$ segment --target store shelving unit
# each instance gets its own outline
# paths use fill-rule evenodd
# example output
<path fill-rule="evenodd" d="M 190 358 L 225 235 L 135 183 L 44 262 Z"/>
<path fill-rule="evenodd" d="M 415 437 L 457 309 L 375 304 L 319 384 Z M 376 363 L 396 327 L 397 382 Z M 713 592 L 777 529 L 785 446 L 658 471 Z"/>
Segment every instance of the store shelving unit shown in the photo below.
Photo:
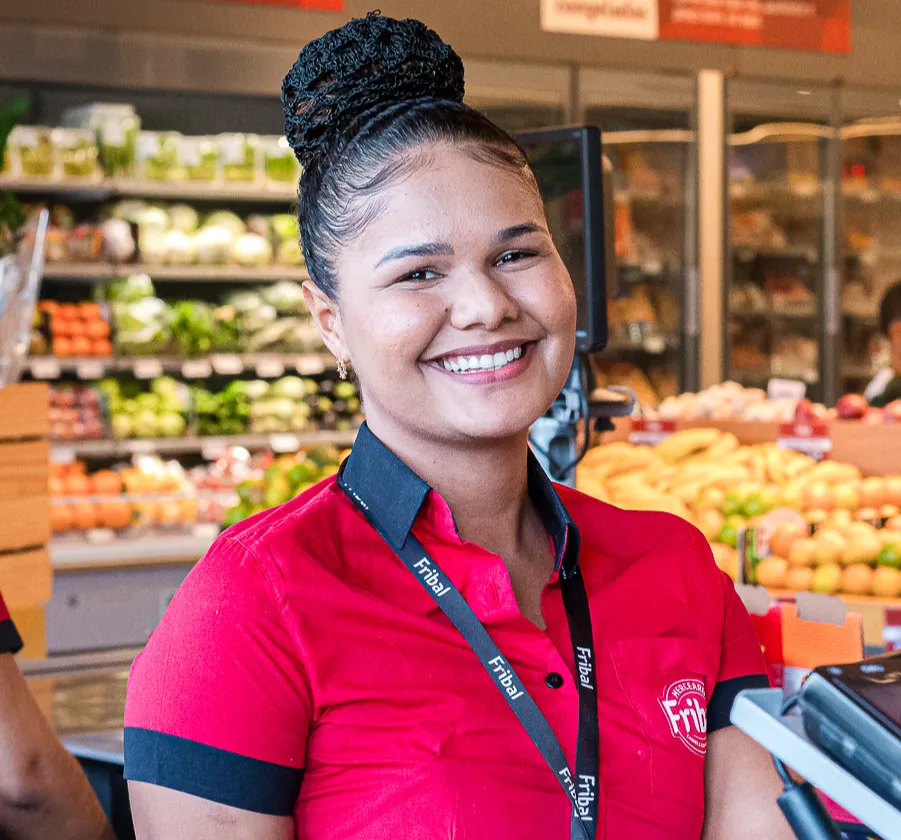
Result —
<path fill-rule="evenodd" d="M 173 536 L 154 536 L 131 539 L 110 538 L 102 541 L 55 540 L 50 545 L 51 563 L 54 571 L 97 570 L 106 567 L 132 566 L 163 563 L 191 563 L 203 556 L 212 544 L 218 532 L 217 526 L 198 526 L 193 534 Z"/>
<path fill-rule="evenodd" d="M 229 436 L 178 437 L 168 438 L 54 442 L 51 448 L 51 457 L 55 462 L 66 462 L 78 458 L 120 459 L 137 454 L 155 454 L 163 456 L 175 456 L 185 454 L 200 454 L 208 458 L 216 457 L 230 447 L 240 447 L 253 450 L 271 450 L 284 453 L 297 451 L 301 447 L 329 445 L 348 447 L 352 445 L 356 435 L 352 432 L 310 430 L 310 431 Z"/>

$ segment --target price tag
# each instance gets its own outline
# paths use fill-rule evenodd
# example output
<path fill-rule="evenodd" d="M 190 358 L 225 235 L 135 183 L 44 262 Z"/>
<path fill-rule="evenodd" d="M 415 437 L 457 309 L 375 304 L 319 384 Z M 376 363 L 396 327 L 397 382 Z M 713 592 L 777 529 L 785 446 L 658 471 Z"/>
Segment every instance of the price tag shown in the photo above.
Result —
<path fill-rule="evenodd" d="M 767 398 L 770 400 L 789 400 L 797 402 L 805 398 L 807 386 L 805 382 L 794 380 L 777 378 L 769 379 L 767 390 Z"/>
<path fill-rule="evenodd" d="M 100 545 L 109 544 L 115 541 L 116 537 L 113 530 L 106 528 L 94 528 L 87 531 L 86 537 L 88 542 L 95 545 Z"/>
<path fill-rule="evenodd" d="M 655 446 L 676 432 L 677 424 L 675 420 L 655 420 L 639 418 L 632 421 L 632 427 L 629 437 L 629 442 L 638 445 L 646 445 Z"/>
<path fill-rule="evenodd" d="M 219 146 L 222 157 L 223 163 L 231 165 L 235 165 L 243 163 L 245 159 L 245 143 L 244 138 L 240 135 L 220 135 L 219 140 Z"/>
<path fill-rule="evenodd" d="M 201 162 L 200 143 L 196 138 L 183 137 L 180 143 L 178 156 L 180 165 L 188 167 L 200 166 Z"/>
<path fill-rule="evenodd" d="M 183 377 L 191 379 L 200 379 L 209 377 L 212 372 L 212 366 L 209 360 L 202 359 L 200 360 L 193 360 L 184 362 L 181 369 Z"/>
<path fill-rule="evenodd" d="M 298 451 L 300 447 L 300 441 L 296 434 L 282 433 L 280 434 L 272 434 L 269 440 L 270 446 L 275 453 L 293 453 Z"/>
<path fill-rule="evenodd" d="M 317 375 L 322 373 L 326 370 L 325 362 L 322 356 L 313 354 L 298 356 L 295 362 L 295 366 L 298 373 L 303 376 Z"/>
<path fill-rule="evenodd" d="M 79 379 L 86 380 L 93 380 L 102 378 L 104 371 L 104 366 L 102 362 L 97 360 L 81 361 L 76 367 L 76 374 Z"/>
<path fill-rule="evenodd" d="M 821 421 L 785 423 L 781 425 L 777 445 L 781 448 L 799 452 L 817 460 L 824 460 L 832 449 L 832 443 L 827 424 Z"/>
<path fill-rule="evenodd" d="M 32 360 L 31 365 L 31 372 L 35 379 L 47 380 L 52 379 L 58 379 L 60 375 L 60 364 L 55 358 L 37 358 Z"/>
<path fill-rule="evenodd" d="M 134 364 L 134 373 L 137 379 L 152 379 L 161 376 L 162 372 L 162 366 L 159 360 L 150 358 L 144 359 L 137 359 Z"/>
<path fill-rule="evenodd" d="M 259 360 L 256 365 L 256 373 L 261 378 L 277 378 L 283 376 L 285 370 L 283 362 L 277 358 L 265 358 Z"/>
<path fill-rule="evenodd" d="M 225 439 L 214 438 L 203 442 L 201 449 L 201 454 L 204 460 L 216 460 L 227 452 L 227 445 Z"/>
<path fill-rule="evenodd" d="M 130 452 L 137 454 L 153 454 L 156 450 L 156 443 L 152 440 L 145 439 L 141 440 L 134 440 L 129 443 L 128 448 Z"/>
<path fill-rule="evenodd" d="M 74 463 L 76 456 L 75 448 L 60 446 L 53 446 L 51 449 L 51 462 L 61 464 L 69 464 Z"/>
<path fill-rule="evenodd" d="M 211 361 L 213 370 L 218 374 L 225 375 L 234 375 L 242 373 L 244 369 L 243 363 L 238 355 L 228 354 L 217 354 L 212 356 Z"/>

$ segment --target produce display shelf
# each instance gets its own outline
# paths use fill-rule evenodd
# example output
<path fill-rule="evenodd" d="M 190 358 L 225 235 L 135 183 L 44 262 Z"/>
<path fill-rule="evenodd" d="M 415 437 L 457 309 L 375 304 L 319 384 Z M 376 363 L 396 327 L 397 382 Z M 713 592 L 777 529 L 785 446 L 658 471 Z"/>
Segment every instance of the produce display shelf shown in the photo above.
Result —
<path fill-rule="evenodd" d="M 264 282 L 284 280 L 303 282 L 310 279 L 307 269 L 301 267 L 275 265 L 259 267 L 246 267 L 234 265 L 168 265 L 50 262 L 45 266 L 44 279 L 65 279 L 91 281 L 116 278 L 136 274 L 148 274 L 155 280 L 173 280 L 209 282 Z"/>
<path fill-rule="evenodd" d="M 120 197 L 135 197 L 180 200 L 220 201 L 224 202 L 237 201 L 267 203 L 288 203 L 296 201 L 297 196 L 296 185 L 292 184 L 277 187 L 261 186 L 256 184 L 183 182 L 179 183 L 145 182 L 122 179 L 109 179 L 82 182 L 31 178 L 0 178 L 0 189 L 24 193 L 60 196 L 87 201 L 102 201 Z"/>
<path fill-rule="evenodd" d="M 817 317 L 817 311 L 812 307 L 789 307 L 770 308 L 763 310 L 733 310 L 729 316 L 735 319 L 746 320 L 768 319 L 773 320 L 809 320 Z"/>
<path fill-rule="evenodd" d="M 735 368 L 731 371 L 730 378 L 744 385 L 751 386 L 766 387 L 769 380 L 776 378 L 800 380 L 810 385 L 816 384 L 819 380 L 817 373 L 811 370 L 805 371 L 777 371 L 771 368 Z"/>
<path fill-rule="evenodd" d="M 793 186 L 789 184 L 780 182 L 760 182 L 748 184 L 746 183 L 732 182 L 729 187 L 730 199 L 735 202 L 772 202 L 782 200 L 797 202 L 819 199 L 823 196 L 823 184 L 815 184 L 807 186 Z"/>
<path fill-rule="evenodd" d="M 210 457 L 231 447 L 242 447 L 255 450 L 272 449 L 277 452 L 292 452 L 304 446 L 332 445 L 343 448 L 352 446 L 357 432 L 309 431 L 301 432 L 245 435 L 148 439 L 56 442 L 51 447 L 51 461 L 63 463 L 82 457 L 114 458 L 138 454 L 175 455 L 179 454 L 200 453 Z"/>
<path fill-rule="evenodd" d="M 330 353 L 318 353 L 280 354 L 276 353 L 256 354 L 221 354 L 191 359 L 176 357 L 131 358 L 127 357 L 32 357 L 27 360 L 27 367 L 32 377 L 41 380 L 55 380 L 64 374 L 73 374 L 81 380 L 93 380 L 112 373 L 131 373 L 141 378 L 148 378 L 146 374 L 175 373 L 187 379 L 203 379 L 215 373 L 235 375 L 252 370 L 261 378 L 279 377 L 287 372 L 308 376 L 321 374 L 335 363 Z"/>
<path fill-rule="evenodd" d="M 51 563 L 55 572 L 128 565 L 144 565 L 163 562 L 192 562 L 198 560 L 209 548 L 217 535 L 218 527 L 205 527 L 203 533 L 169 537 L 161 536 L 128 539 L 114 538 L 108 542 L 54 541 L 50 545 Z"/>

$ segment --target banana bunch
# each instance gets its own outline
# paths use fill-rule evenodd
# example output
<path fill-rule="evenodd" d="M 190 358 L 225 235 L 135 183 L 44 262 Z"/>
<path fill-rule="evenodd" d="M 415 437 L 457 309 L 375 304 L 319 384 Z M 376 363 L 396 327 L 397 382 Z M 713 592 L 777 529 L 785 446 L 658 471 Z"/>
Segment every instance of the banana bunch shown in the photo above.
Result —
<path fill-rule="evenodd" d="M 725 496 L 739 488 L 784 486 L 794 482 L 816 467 L 816 462 L 804 455 L 780 449 L 772 443 L 743 447 L 734 435 L 716 429 L 702 428 L 676 432 L 653 448 L 619 442 L 601 446 L 589 451 L 577 470 L 577 485 L 583 492 L 626 509 L 666 511 L 692 521 L 699 507 L 717 507 Z"/>

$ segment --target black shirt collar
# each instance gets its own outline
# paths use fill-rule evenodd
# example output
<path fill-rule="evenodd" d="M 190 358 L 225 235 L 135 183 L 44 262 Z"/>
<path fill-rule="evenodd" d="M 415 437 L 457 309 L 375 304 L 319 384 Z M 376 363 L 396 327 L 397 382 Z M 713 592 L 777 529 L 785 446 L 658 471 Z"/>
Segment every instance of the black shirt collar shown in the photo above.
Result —
<path fill-rule="evenodd" d="M 359 430 L 352 452 L 340 468 L 339 483 L 362 503 L 373 524 L 394 548 L 403 546 L 426 497 L 431 488 L 379 440 L 364 423 Z M 548 476 L 530 450 L 528 457 L 528 481 L 529 493 L 553 542 L 556 559 L 556 568 L 564 577 L 578 565 L 579 533 Z"/>

